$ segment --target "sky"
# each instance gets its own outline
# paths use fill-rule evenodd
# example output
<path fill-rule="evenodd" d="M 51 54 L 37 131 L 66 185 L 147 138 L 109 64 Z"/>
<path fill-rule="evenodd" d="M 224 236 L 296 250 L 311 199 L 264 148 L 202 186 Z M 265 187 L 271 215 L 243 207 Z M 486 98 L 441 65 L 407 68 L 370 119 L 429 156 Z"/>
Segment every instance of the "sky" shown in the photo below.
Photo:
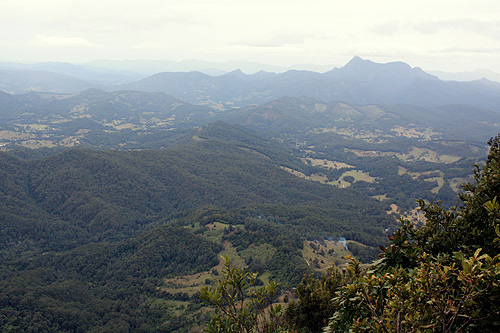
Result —
<path fill-rule="evenodd" d="M 83 63 L 97 59 L 123 60 L 129 59 L 178 61 L 192 59 L 220 62 L 234 60 L 243 60 L 283 66 L 307 63 L 323 65 L 342 66 L 355 55 L 377 62 L 403 61 L 414 67 L 452 72 L 470 71 L 481 68 L 500 72 L 500 0 L 465 1 L 461 0 L 377 1 L 291 0 L 45 0 L 0 0 L 0 61 L 33 63 L 49 61 Z"/>

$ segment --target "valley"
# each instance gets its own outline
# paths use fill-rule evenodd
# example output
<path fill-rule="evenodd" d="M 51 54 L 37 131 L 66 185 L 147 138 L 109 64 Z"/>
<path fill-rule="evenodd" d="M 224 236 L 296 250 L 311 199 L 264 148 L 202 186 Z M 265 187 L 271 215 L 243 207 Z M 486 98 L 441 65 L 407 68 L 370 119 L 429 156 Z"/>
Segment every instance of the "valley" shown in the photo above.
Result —
<path fill-rule="evenodd" d="M 473 181 L 473 164 L 483 165 L 488 151 L 487 140 L 499 132 L 500 112 L 489 108 L 497 99 L 495 83 L 490 85 L 482 103 L 466 104 L 461 98 L 445 105 L 438 97 L 425 99 L 426 103 L 403 104 L 419 96 L 396 96 L 415 84 L 447 85 L 416 68 L 386 86 L 383 94 L 376 94 L 374 87 L 384 81 L 388 71 L 402 76 L 392 65 L 377 64 L 355 58 L 344 68 L 321 74 L 295 71 L 282 74 L 261 73 L 250 76 L 238 71 L 217 77 L 199 73 L 160 73 L 114 90 L 103 87 L 71 92 L 61 89 L 25 92 L 19 82 L 20 95 L 0 92 L 0 282 L 1 327 L 17 330 L 88 331 L 180 332 L 199 331 L 214 312 L 199 300 L 200 288 L 214 285 L 221 275 L 226 254 L 236 266 L 258 274 L 257 287 L 276 280 L 281 291 L 275 302 L 285 305 L 298 299 L 296 289 L 304 276 L 321 276 L 334 266 L 344 270 L 352 256 L 365 266 L 371 265 L 400 226 L 400 217 L 422 227 L 427 221 L 418 207 L 418 199 L 448 207 L 456 205 L 462 184 Z M 475 97 L 476 90 L 462 99 Z"/>

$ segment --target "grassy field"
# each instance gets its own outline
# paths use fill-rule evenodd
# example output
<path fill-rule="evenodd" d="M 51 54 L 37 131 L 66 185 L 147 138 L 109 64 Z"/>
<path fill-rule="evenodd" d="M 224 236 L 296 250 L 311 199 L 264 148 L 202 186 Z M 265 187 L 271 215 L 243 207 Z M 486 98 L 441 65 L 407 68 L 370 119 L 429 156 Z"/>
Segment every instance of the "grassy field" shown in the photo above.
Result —
<path fill-rule="evenodd" d="M 0 130 L 0 141 L 7 140 L 26 140 L 31 139 L 36 137 L 33 133 L 19 132 L 3 130 Z"/>
<path fill-rule="evenodd" d="M 342 188 L 345 188 L 351 186 L 351 183 L 345 180 L 345 177 L 349 176 L 353 177 L 357 181 L 364 181 L 372 183 L 377 179 L 373 177 L 367 173 L 360 170 L 350 170 L 345 172 L 340 176 L 338 180 L 330 181 L 325 175 L 321 174 L 313 174 L 310 176 L 308 176 L 303 173 L 286 167 L 281 168 L 285 170 L 296 176 L 309 180 L 323 183 Z M 325 161 L 326 161 L 326 165 L 333 165 L 329 167 L 346 168 L 352 168 L 354 167 L 344 163 L 318 159 L 315 161 L 322 161 L 317 165 L 325 166 Z"/>
<path fill-rule="evenodd" d="M 344 178 L 348 176 L 354 177 L 355 181 L 363 181 L 367 182 L 372 183 L 376 181 L 376 178 L 373 177 L 369 175 L 369 173 L 364 172 L 360 170 L 351 170 L 344 172 L 340 178 Z"/>
<path fill-rule="evenodd" d="M 310 267 L 321 271 L 325 271 L 334 265 L 339 266 L 345 265 L 346 261 L 345 256 L 351 254 L 349 251 L 345 250 L 344 242 L 332 241 L 326 240 L 320 241 L 316 240 L 314 241 L 305 241 L 303 250 L 302 251 L 302 256 L 308 265 Z"/>
<path fill-rule="evenodd" d="M 81 128 L 72 136 L 68 136 L 61 138 L 59 134 L 55 134 L 51 131 L 58 131 L 60 124 L 69 122 L 78 119 L 86 118 L 93 119 L 92 115 L 85 113 L 87 111 L 85 106 L 77 106 L 71 110 L 68 117 L 61 118 L 60 116 L 48 117 L 43 118 L 40 123 L 15 123 L 13 128 L 0 130 L 0 147 L 8 146 L 12 144 L 19 145 L 32 149 L 44 147 L 64 146 L 71 147 L 79 143 L 78 138 L 82 138 L 92 130 Z M 95 120 L 99 123 L 105 126 L 111 127 L 116 131 L 124 130 L 143 131 L 161 128 L 165 130 L 171 130 L 175 116 L 162 119 L 155 117 L 150 117 L 146 111 L 136 124 L 129 119 L 99 120 Z M 107 129 L 103 132 L 109 132 Z"/>
<path fill-rule="evenodd" d="M 312 131 L 314 133 L 333 133 L 347 137 L 359 139 L 369 142 L 384 142 L 384 140 L 388 138 L 401 137 L 411 138 L 423 140 L 440 139 L 441 134 L 428 128 L 406 127 L 398 125 L 394 126 L 389 132 L 385 133 L 379 130 L 374 130 L 358 129 L 351 125 L 344 127 L 340 127 L 332 126 L 334 127 L 317 128 Z M 369 112 L 372 116 L 383 111 L 376 107 Z M 350 117 L 349 113 L 346 113 L 346 118 Z M 360 112 L 355 111 L 356 113 Z"/>
<path fill-rule="evenodd" d="M 422 160 L 430 162 L 439 163 L 452 163 L 457 161 L 461 158 L 457 156 L 447 155 L 440 155 L 434 151 L 429 149 L 413 147 L 408 154 L 397 154 L 396 156 L 403 161 L 413 161 Z"/>
<path fill-rule="evenodd" d="M 374 142 L 377 138 L 378 142 L 384 137 L 379 133 L 366 130 L 358 130 L 351 126 L 346 127 L 338 128 L 337 127 L 327 128 L 319 128 L 312 131 L 315 133 L 333 133 L 347 137 L 352 138 L 361 139 L 370 142 Z"/>
<path fill-rule="evenodd" d="M 430 162 L 439 163 L 452 163 L 458 161 L 461 157 L 451 155 L 441 154 L 441 155 L 432 150 L 423 148 L 412 147 L 409 153 L 406 154 L 393 152 L 385 152 L 369 150 L 349 149 L 345 150 L 353 153 L 358 156 L 363 157 L 395 156 L 401 160 L 407 162 L 422 160 Z"/>
<path fill-rule="evenodd" d="M 328 183 L 328 179 L 325 175 L 321 174 L 313 174 L 310 176 L 308 176 L 301 172 L 294 170 L 290 168 L 285 167 L 281 167 L 281 168 L 298 177 L 313 181 L 331 184 L 333 185 L 333 183 L 329 182 Z"/>
<path fill-rule="evenodd" d="M 226 255 L 230 258 L 232 263 L 237 267 L 242 268 L 246 267 L 244 259 L 239 255 L 236 249 L 229 242 L 225 241 L 223 244 L 225 249 L 219 253 L 219 264 L 207 271 L 191 275 L 187 275 L 164 280 L 164 284 L 161 289 L 172 294 L 179 293 L 185 293 L 190 296 L 191 296 L 198 292 L 202 287 L 206 285 L 208 280 L 216 280 L 224 266 L 224 258 Z"/>
<path fill-rule="evenodd" d="M 265 262 L 271 259 L 276 250 L 273 246 L 266 244 L 257 245 L 253 244 L 246 249 L 240 252 L 228 241 L 223 242 L 224 249 L 219 254 L 219 263 L 209 270 L 194 274 L 172 278 L 164 279 L 161 290 L 173 295 L 178 294 L 185 294 L 189 297 L 193 297 L 203 287 L 211 283 L 219 278 L 224 267 L 224 256 L 229 256 L 232 264 L 239 268 L 247 268 L 245 261 L 250 258 L 257 258 Z M 351 253 L 345 247 L 345 242 L 326 240 L 304 241 L 304 248 L 301 253 L 304 260 L 313 270 L 325 271 L 334 265 L 342 267 L 347 263 L 345 257 Z M 161 308 L 178 316 L 183 314 L 189 305 L 189 301 L 167 299 L 166 300 L 156 301 L 159 304 L 151 304 L 151 306 Z M 227 232 L 228 224 L 216 222 L 207 225 L 205 230 L 202 235 L 212 240 L 222 240 L 222 236 Z M 281 303 L 286 294 L 292 300 L 294 295 L 288 291 L 283 291 L 282 295 L 277 299 Z M 259 276 L 263 283 L 269 283 L 270 276 L 268 272 Z M 188 226 L 185 228 L 201 228 L 200 224 L 193 226 Z M 209 307 L 204 307 L 198 311 L 210 311 Z M 233 226 L 235 231 L 239 228 L 243 228 L 243 226 Z"/>
<path fill-rule="evenodd" d="M 346 148 L 345 151 L 354 153 L 356 156 L 363 157 L 371 157 L 390 156 L 395 156 L 398 154 L 395 152 L 385 152 L 369 150 L 349 149 Z"/>
<path fill-rule="evenodd" d="M 386 212 L 388 213 L 386 214 L 399 214 L 399 207 L 395 204 L 391 204 L 390 206 L 391 210 Z"/>
<path fill-rule="evenodd" d="M 372 196 L 373 198 L 378 200 L 381 201 L 387 200 L 388 198 L 386 194 L 382 194 L 384 195 L 378 195 Z"/>
<path fill-rule="evenodd" d="M 431 192 L 437 194 L 444 185 L 446 181 L 445 181 L 443 172 L 438 170 L 423 172 L 410 172 L 403 167 L 399 166 L 398 169 L 398 174 L 401 175 L 406 174 L 410 175 L 413 179 L 422 178 L 426 181 L 431 182 L 436 182 L 439 184 L 431 190 Z M 462 184 L 469 182 L 473 180 L 472 176 L 468 178 L 455 178 L 448 180 L 448 184 L 454 191 L 458 193 L 461 189 Z M 437 177 L 436 174 L 440 174 Z"/>
<path fill-rule="evenodd" d="M 462 190 L 462 186 L 465 182 L 466 183 L 473 181 L 473 177 L 472 176 L 468 178 L 454 178 L 449 181 L 450 187 L 456 192 L 458 192 Z"/>
<path fill-rule="evenodd" d="M 436 195 L 443 186 L 445 182 L 443 178 L 444 177 L 434 177 L 430 178 L 426 178 L 425 181 L 430 182 L 436 182 L 439 184 L 430 191 Z"/>
<path fill-rule="evenodd" d="M 406 128 L 402 126 L 394 126 L 391 130 L 391 132 L 394 132 L 396 136 L 402 137 L 422 139 L 429 140 L 439 137 L 439 133 L 435 132 L 430 129 L 426 128 Z"/>
<path fill-rule="evenodd" d="M 407 219 L 416 223 L 419 223 L 424 224 L 426 221 L 426 219 L 423 212 L 418 208 L 416 208 L 412 210 L 404 213 L 402 216 L 402 218 Z"/>
<path fill-rule="evenodd" d="M 354 166 L 341 162 L 335 161 L 331 161 L 326 159 L 322 159 L 306 158 L 306 161 L 310 162 L 312 166 L 318 166 L 332 169 L 353 168 L 354 168 Z"/>

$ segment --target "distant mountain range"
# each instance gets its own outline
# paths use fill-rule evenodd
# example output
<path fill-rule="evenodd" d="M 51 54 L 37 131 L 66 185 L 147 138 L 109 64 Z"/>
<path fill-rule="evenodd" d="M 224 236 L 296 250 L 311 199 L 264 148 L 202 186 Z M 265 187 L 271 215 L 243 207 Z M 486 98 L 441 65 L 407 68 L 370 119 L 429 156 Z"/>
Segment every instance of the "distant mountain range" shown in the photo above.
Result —
<path fill-rule="evenodd" d="M 30 64 L 7 62 L 0 62 L 0 69 L 19 69 L 52 71 L 58 73 L 83 78 L 101 73 L 116 74 L 124 74 L 128 76 L 138 75 L 144 77 L 160 72 L 185 72 L 196 71 L 215 76 L 224 74 L 232 71 L 236 69 L 240 69 L 246 73 L 251 74 L 261 71 L 278 73 L 285 72 L 289 70 L 307 70 L 321 72 L 325 72 L 330 70 L 335 66 L 331 65 L 298 64 L 287 67 L 283 66 L 272 65 L 256 62 L 235 60 L 223 62 L 213 62 L 201 60 L 184 60 L 180 61 L 164 60 L 110 60 L 100 59 L 77 65 L 69 63 L 59 62 L 49 62 Z"/>
<path fill-rule="evenodd" d="M 87 66 L 56 62 L 31 64 L 9 63 L 0 63 L 0 90 L 17 94 L 32 91 L 64 93 L 74 93 L 91 88 L 99 88 L 131 82 L 146 77 L 147 75 L 136 73 L 129 71 L 117 71 L 109 69 L 99 68 L 95 68 Z"/>
<path fill-rule="evenodd" d="M 262 71 L 249 75 L 237 70 L 221 75 L 215 76 L 197 72 L 163 72 L 125 84 L 127 75 L 114 73 L 115 79 L 105 80 L 106 72 L 92 71 L 83 67 L 60 64 L 47 64 L 38 68 L 52 68 L 60 73 L 41 71 L 35 67 L 28 69 L 10 69 L 0 70 L 0 90 L 16 94 L 31 91 L 39 91 L 63 93 L 75 93 L 91 88 L 101 88 L 109 91 L 124 90 L 134 90 L 148 92 L 163 92 L 190 103 L 209 106 L 221 110 L 262 104 L 284 96 L 297 97 L 306 96 L 326 102 L 337 100 L 358 104 L 404 104 L 422 106 L 437 106 L 455 104 L 461 104 L 500 111 L 500 83 L 484 79 L 466 82 L 450 81 L 443 81 L 419 68 L 413 68 L 402 62 L 394 62 L 382 64 L 355 57 L 342 68 L 336 68 L 324 73 L 307 71 L 291 70 L 279 74 Z M 79 76 L 58 74 L 65 71 Z"/>
<path fill-rule="evenodd" d="M 254 104 L 261 104 L 283 96 L 305 96 L 327 101 L 337 100 L 360 104 L 405 104 L 425 106 L 435 106 L 451 104 L 465 104 L 500 111 L 500 83 L 486 80 L 463 82 L 452 82 L 442 81 L 418 68 L 413 68 L 402 62 L 381 64 L 355 57 L 342 68 L 337 68 L 325 73 L 302 71 L 289 71 L 279 74 L 264 72 L 248 75 L 238 70 L 224 75 L 215 77 L 197 72 L 183 73 L 159 73 L 133 83 L 122 85 L 121 88 L 144 91 L 161 91 L 192 103 L 216 106 L 223 104 L 225 108 L 248 106 Z"/>
<path fill-rule="evenodd" d="M 470 81 L 482 79 L 488 79 L 488 80 L 500 82 L 500 74 L 490 70 L 484 69 L 476 69 L 478 70 L 454 73 L 439 71 L 429 71 L 429 73 L 438 76 L 441 80 L 454 81 Z"/>
<path fill-rule="evenodd" d="M 70 76 L 42 70 L 0 70 L 0 90 L 6 92 L 15 94 L 24 93 L 32 91 L 64 93 L 76 93 L 93 87 L 102 88 L 101 84 L 80 79 Z"/>
<path fill-rule="evenodd" d="M 415 207 L 415 199 L 437 202 L 444 207 L 454 206 L 460 185 L 471 180 L 471 165 L 483 163 L 487 148 L 485 143 L 500 130 L 500 83 L 484 80 L 466 82 L 446 81 L 401 62 L 381 64 L 355 57 L 346 65 L 323 73 L 294 70 L 277 73 L 262 71 L 247 76 L 241 69 L 217 76 L 199 72 L 165 72 L 141 78 L 90 67 L 51 63 L 18 68 L 6 65 L 0 68 L 0 131 L 0 331 L 179 332 L 200 331 L 211 311 L 200 304 L 197 291 L 222 277 L 223 268 L 219 258 L 227 255 L 240 267 L 260 273 L 259 284 L 277 280 L 280 289 L 291 291 L 303 277 L 334 265 L 344 265 L 350 254 L 365 264 L 373 261 L 397 226 L 396 219 L 400 217 L 421 223 Z"/>

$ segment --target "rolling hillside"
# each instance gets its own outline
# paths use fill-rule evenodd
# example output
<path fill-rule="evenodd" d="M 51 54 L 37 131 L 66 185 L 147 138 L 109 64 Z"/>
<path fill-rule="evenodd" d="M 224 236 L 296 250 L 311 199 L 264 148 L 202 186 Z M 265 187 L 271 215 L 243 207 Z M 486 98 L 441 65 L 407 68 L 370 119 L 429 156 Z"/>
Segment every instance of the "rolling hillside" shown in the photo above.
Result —
<path fill-rule="evenodd" d="M 67 77 L 46 81 L 53 74 L 39 73 L 36 82 L 20 75 L 3 90 L 20 92 L 32 87 L 49 91 L 15 94 L 0 92 L 0 328 L 12 331 L 170 331 L 195 329 L 207 321 L 210 310 L 199 303 L 198 290 L 219 277 L 223 266 L 219 257 L 228 255 L 236 265 L 259 273 L 258 284 L 276 280 L 285 291 L 296 287 L 304 275 L 327 270 L 331 265 L 343 266 L 349 253 L 366 264 L 374 260 L 397 226 L 397 218 L 405 217 L 419 225 L 426 220 L 415 208 L 417 198 L 449 207 L 455 205 L 460 184 L 471 180 L 471 165 L 483 163 L 488 139 L 500 130 L 499 85 L 490 81 L 446 82 L 404 63 L 379 64 L 356 57 L 343 67 L 324 73 L 290 71 L 280 74 L 261 72 L 249 76 L 238 70 L 217 77 L 199 73 L 160 73 L 113 91 L 90 88 L 79 92 L 77 82 Z"/>
<path fill-rule="evenodd" d="M 200 274 L 218 265 L 217 253 L 230 250 L 245 259 L 252 252 L 253 267 L 265 271 L 284 286 L 293 286 L 310 268 L 301 253 L 305 239 L 336 239 L 344 237 L 357 242 L 373 253 L 386 237 L 385 229 L 395 226 L 395 218 L 387 214 L 388 206 L 356 190 L 342 189 L 296 177 L 282 168 L 306 166 L 276 143 L 259 137 L 251 132 L 221 123 L 216 123 L 194 131 L 186 143 L 166 150 L 146 151 L 114 151 L 70 150 L 43 158 L 26 160 L 9 153 L 0 153 L 0 244 L 2 287 L 0 303 L 17 321 L 16 327 L 41 327 L 45 325 L 56 330 L 71 330 L 76 327 L 108 329 L 118 324 L 135 329 L 142 327 L 157 328 L 167 320 L 168 307 L 159 315 L 149 301 L 176 300 L 175 292 L 162 293 L 163 279 L 188 274 Z M 260 245 L 272 250 L 257 254 Z M 186 312 L 185 316 L 193 316 L 196 310 Z M 33 290 L 36 295 L 25 294 L 25 290 Z M 108 314 L 103 317 L 98 314 L 104 309 Z M 189 300 L 189 293 L 181 299 Z M 175 319 L 183 316 L 170 314 Z M 37 312 L 46 320 L 41 321 Z"/>

